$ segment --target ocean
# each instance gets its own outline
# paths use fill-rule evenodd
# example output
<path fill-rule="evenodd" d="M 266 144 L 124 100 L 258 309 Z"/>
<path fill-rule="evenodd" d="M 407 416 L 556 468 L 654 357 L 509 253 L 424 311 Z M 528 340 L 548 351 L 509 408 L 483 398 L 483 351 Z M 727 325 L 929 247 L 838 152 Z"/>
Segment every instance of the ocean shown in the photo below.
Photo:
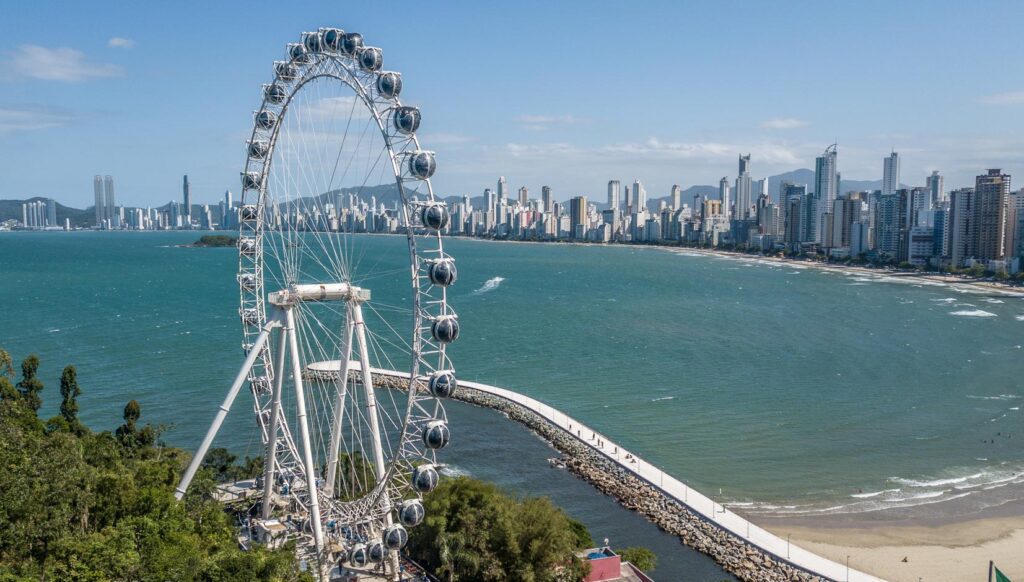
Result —
<path fill-rule="evenodd" d="M 754 517 L 842 519 L 961 518 L 1024 498 L 1024 387 L 1024 297 L 875 275 L 828 272 L 791 263 L 719 257 L 651 247 L 500 243 L 453 238 L 444 244 L 458 262 L 460 278 L 449 294 L 463 329 L 451 352 L 460 377 L 522 391 L 579 418 L 689 484 Z M 96 429 L 117 427 L 124 402 L 133 398 L 142 403 L 143 421 L 170 425 L 167 442 L 190 449 L 197 445 L 242 360 L 234 249 L 179 247 L 198 238 L 197 232 L 25 233 L 0 233 L 0 344 L 19 360 L 33 350 L 41 356 L 46 415 L 57 411 L 59 370 L 69 362 L 79 367 L 82 419 Z M 518 493 L 547 495 L 615 545 L 648 545 L 660 555 L 656 578 L 715 581 L 725 577 L 717 566 L 571 476 L 546 464 L 554 452 L 524 429 L 489 411 L 453 403 L 448 407 L 454 440 L 442 455 L 456 470 L 492 480 Z M 387 275 L 403 267 L 404 239 L 369 235 L 354 238 L 377 303 L 403 305 L 408 293 Z M 253 455 L 260 449 L 250 408 L 237 403 L 216 444 Z"/>

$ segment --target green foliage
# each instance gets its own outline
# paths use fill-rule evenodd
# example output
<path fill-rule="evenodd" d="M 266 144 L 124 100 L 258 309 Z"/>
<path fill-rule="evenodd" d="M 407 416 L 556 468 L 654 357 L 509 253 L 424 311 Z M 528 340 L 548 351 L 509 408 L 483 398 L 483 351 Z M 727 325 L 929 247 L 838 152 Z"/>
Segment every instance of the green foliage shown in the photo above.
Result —
<path fill-rule="evenodd" d="M 41 397 L 39 395 L 43 388 L 43 384 L 37 377 L 38 369 L 40 364 L 38 356 L 32 354 L 24 359 L 21 366 L 22 374 L 22 380 L 16 385 L 24 401 L 28 407 L 37 412 L 41 405 Z"/>
<path fill-rule="evenodd" d="M 539 582 L 581 579 L 589 570 L 589 565 L 574 556 L 580 547 L 582 525 L 575 524 L 546 498 L 515 499 L 505 494 L 495 485 L 461 476 L 444 482 L 425 498 L 426 518 L 423 524 L 411 530 L 409 550 L 412 557 L 446 581 L 518 581 Z"/>
<path fill-rule="evenodd" d="M 79 409 L 77 398 L 81 393 L 77 380 L 77 373 L 76 368 L 72 365 L 68 365 L 63 370 L 60 382 L 60 387 L 62 398 L 62 402 L 60 408 L 60 414 L 71 430 L 77 430 L 80 426 L 77 416 Z"/>
<path fill-rule="evenodd" d="M 298 572 L 293 549 L 241 551 L 236 541 L 234 524 L 218 503 L 193 492 L 183 504 L 173 497 L 174 486 L 189 458 L 183 451 L 154 446 L 159 429 L 148 426 L 137 429 L 142 409 L 135 401 L 125 409 L 125 425 L 132 428 L 118 436 L 105 432 L 58 430 L 44 431 L 29 400 L 10 386 L 10 356 L 0 351 L 0 449 L 0 580 L 71 580 L 80 581 L 133 580 L 233 581 L 266 580 L 309 580 L 308 576 Z M 62 381 L 62 394 L 67 400 L 76 394 L 77 378 L 66 369 Z M 77 418 L 69 406 L 62 406 L 62 414 L 50 423 L 65 426 Z M 33 380 L 39 363 L 37 358 L 28 361 L 22 376 Z M 198 481 L 209 480 L 208 471 L 201 471 Z"/>
<path fill-rule="evenodd" d="M 656 568 L 657 558 L 653 551 L 643 547 L 627 547 L 618 553 L 623 561 L 627 561 L 633 564 L 637 568 L 646 572 L 650 572 Z"/>
<path fill-rule="evenodd" d="M 202 463 L 202 467 L 209 470 L 213 480 L 218 483 L 233 482 L 257 477 L 263 473 L 263 457 L 246 457 L 241 465 L 237 464 L 238 456 L 223 448 L 212 448 L 207 453 Z"/>
<path fill-rule="evenodd" d="M 192 246 L 205 247 L 232 247 L 236 245 L 238 239 L 225 235 L 204 235 Z"/>

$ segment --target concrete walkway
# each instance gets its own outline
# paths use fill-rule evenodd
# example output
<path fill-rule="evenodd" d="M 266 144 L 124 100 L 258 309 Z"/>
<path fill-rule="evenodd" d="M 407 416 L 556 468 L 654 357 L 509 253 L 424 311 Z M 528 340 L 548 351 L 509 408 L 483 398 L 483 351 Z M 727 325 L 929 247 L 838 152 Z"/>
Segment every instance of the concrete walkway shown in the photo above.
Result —
<path fill-rule="evenodd" d="M 459 388 L 474 390 L 516 403 L 532 411 L 593 449 L 663 492 L 705 519 L 780 560 L 822 577 L 841 582 L 881 582 L 880 578 L 861 572 L 808 551 L 756 525 L 630 452 L 614 441 L 561 411 L 528 396 L 506 389 L 459 379 Z M 372 374 L 408 378 L 408 373 L 386 370 L 372 369 Z"/>

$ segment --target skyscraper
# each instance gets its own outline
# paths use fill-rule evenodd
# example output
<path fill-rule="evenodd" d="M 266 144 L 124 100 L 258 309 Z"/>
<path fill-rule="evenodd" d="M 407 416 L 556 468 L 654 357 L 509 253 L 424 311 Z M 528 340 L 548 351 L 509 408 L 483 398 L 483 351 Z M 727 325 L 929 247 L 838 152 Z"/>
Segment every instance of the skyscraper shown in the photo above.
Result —
<path fill-rule="evenodd" d="M 507 199 L 508 195 L 508 188 L 506 179 L 504 176 L 500 176 L 498 180 L 497 187 L 497 195 L 499 204 L 503 200 Z"/>
<path fill-rule="evenodd" d="M 520 206 L 524 208 L 528 206 L 529 200 L 529 192 L 527 187 L 523 186 L 518 190 L 518 201 Z"/>
<path fill-rule="evenodd" d="M 837 144 L 831 144 L 822 155 L 816 158 L 815 187 L 813 194 L 817 200 L 816 219 L 813 225 L 814 242 L 821 243 L 826 229 L 823 220 L 823 215 L 830 212 L 837 195 L 839 184 L 839 178 L 837 170 Z"/>
<path fill-rule="evenodd" d="M 184 228 L 189 229 L 191 228 L 192 220 L 192 203 L 190 185 L 187 174 L 183 176 L 183 212 Z"/>
<path fill-rule="evenodd" d="M 233 228 L 235 224 L 233 218 L 234 211 L 233 208 L 233 198 L 231 190 L 227 190 L 224 195 L 223 206 L 221 221 L 221 228 L 226 229 Z"/>
<path fill-rule="evenodd" d="M 883 170 L 882 195 L 888 195 L 893 193 L 899 188 L 900 176 L 900 161 L 898 152 L 892 151 L 891 155 L 883 159 Z"/>
<path fill-rule="evenodd" d="M 113 227 L 113 225 L 116 212 L 116 200 L 114 188 L 114 182 L 112 176 L 106 175 L 104 178 L 104 218 L 109 221 Z"/>
<path fill-rule="evenodd" d="M 572 238 L 579 240 L 585 238 L 586 232 L 588 227 L 587 222 L 587 199 L 583 196 L 577 196 L 570 199 L 570 229 Z"/>
<path fill-rule="evenodd" d="M 646 192 L 642 184 L 639 180 L 635 180 L 633 184 L 634 209 L 634 213 L 642 211 L 646 209 Z"/>
<path fill-rule="evenodd" d="M 620 187 L 620 182 L 617 180 L 610 180 L 608 183 L 608 205 L 610 209 L 615 210 L 619 209 L 620 199 L 619 201 Z"/>
<path fill-rule="evenodd" d="M 736 219 L 741 220 L 745 220 L 749 218 L 751 213 L 751 208 L 753 204 L 751 192 L 752 192 L 752 186 L 750 172 L 750 153 L 745 156 L 739 155 L 739 173 L 736 179 L 736 185 L 735 202 L 736 206 L 735 215 Z"/>
<path fill-rule="evenodd" d="M 682 191 L 681 187 L 677 184 L 672 186 L 671 193 L 671 208 L 674 210 L 678 210 L 682 208 L 681 203 L 681 195 Z"/>
<path fill-rule="evenodd" d="M 543 212 L 549 213 L 553 212 L 553 202 L 552 191 L 549 186 L 542 186 L 542 196 Z"/>
<path fill-rule="evenodd" d="M 105 193 L 102 175 L 94 175 L 94 203 L 95 223 L 97 227 L 100 227 L 105 217 L 104 211 L 105 199 Z"/>
<path fill-rule="evenodd" d="M 721 212 L 727 219 L 731 216 L 730 209 L 730 185 L 727 177 L 723 177 L 720 181 L 719 186 L 719 194 L 718 199 L 721 203 Z"/>
<path fill-rule="evenodd" d="M 989 169 L 986 174 L 977 176 L 975 188 L 975 220 L 977 227 L 977 250 L 974 258 L 980 261 L 1000 260 L 1004 257 L 1006 222 L 1005 218 L 1010 186 L 1010 175 L 1002 173 L 1000 169 Z"/>
<path fill-rule="evenodd" d="M 926 178 L 926 186 L 931 192 L 931 198 L 934 204 L 938 204 L 944 202 L 948 199 L 944 190 L 944 179 L 937 170 L 931 173 L 931 175 Z"/>

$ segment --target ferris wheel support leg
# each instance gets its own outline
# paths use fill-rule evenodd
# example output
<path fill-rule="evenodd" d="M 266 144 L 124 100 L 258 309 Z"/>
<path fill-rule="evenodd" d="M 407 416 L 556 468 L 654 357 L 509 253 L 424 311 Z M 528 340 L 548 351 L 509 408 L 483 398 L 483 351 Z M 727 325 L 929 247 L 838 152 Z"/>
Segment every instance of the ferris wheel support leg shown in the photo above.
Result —
<path fill-rule="evenodd" d="M 263 496 L 261 512 L 262 519 L 269 519 L 271 514 L 276 466 L 277 445 L 280 420 L 282 395 L 283 390 L 284 368 L 288 343 L 285 329 L 280 329 L 278 350 L 274 368 L 275 380 L 270 423 L 265 461 Z"/>
<path fill-rule="evenodd" d="M 365 326 L 360 303 L 356 302 L 351 306 L 359 348 L 360 356 L 361 376 L 366 402 L 367 414 L 369 418 L 377 480 L 381 483 L 386 477 L 386 470 L 374 388 L 372 378 Z M 390 576 L 398 576 L 398 557 L 397 552 L 389 552 L 389 557 L 385 573 Z M 384 519 L 387 526 L 391 525 L 392 520 L 389 512 Z"/>
<path fill-rule="evenodd" d="M 257 358 L 268 340 L 271 329 L 280 324 L 275 320 L 271 320 L 266 324 L 257 337 L 225 399 L 221 405 L 199 448 L 191 461 L 175 491 L 175 497 L 180 500 L 184 495 L 201 464 L 213 441 Z"/>
<path fill-rule="evenodd" d="M 294 314 L 292 308 L 286 308 L 286 329 L 288 336 L 295 392 L 297 419 L 299 423 L 303 447 L 303 452 L 306 482 L 306 487 L 309 497 L 310 520 L 312 527 L 318 559 L 322 557 L 324 547 L 323 536 L 316 481 L 315 465 L 313 459 L 313 445 L 310 436 L 303 385 L 299 352 Z"/>
<path fill-rule="evenodd" d="M 355 303 L 352 307 L 354 318 L 354 325 L 358 341 L 360 354 L 361 376 L 366 402 L 367 415 L 369 419 L 376 472 L 378 482 L 384 479 L 386 474 L 386 468 L 377 411 L 377 405 L 373 385 L 366 336 L 365 325 L 360 303 Z"/>
<path fill-rule="evenodd" d="M 334 490 L 342 431 L 342 424 L 349 376 L 353 334 L 353 326 L 351 309 L 349 305 L 346 310 L 347 314 L 341 354 L 342 359 L 337 387 L 331 432 L 326 481 L 324 489 L 325 496 L 334 496 Z"/>

